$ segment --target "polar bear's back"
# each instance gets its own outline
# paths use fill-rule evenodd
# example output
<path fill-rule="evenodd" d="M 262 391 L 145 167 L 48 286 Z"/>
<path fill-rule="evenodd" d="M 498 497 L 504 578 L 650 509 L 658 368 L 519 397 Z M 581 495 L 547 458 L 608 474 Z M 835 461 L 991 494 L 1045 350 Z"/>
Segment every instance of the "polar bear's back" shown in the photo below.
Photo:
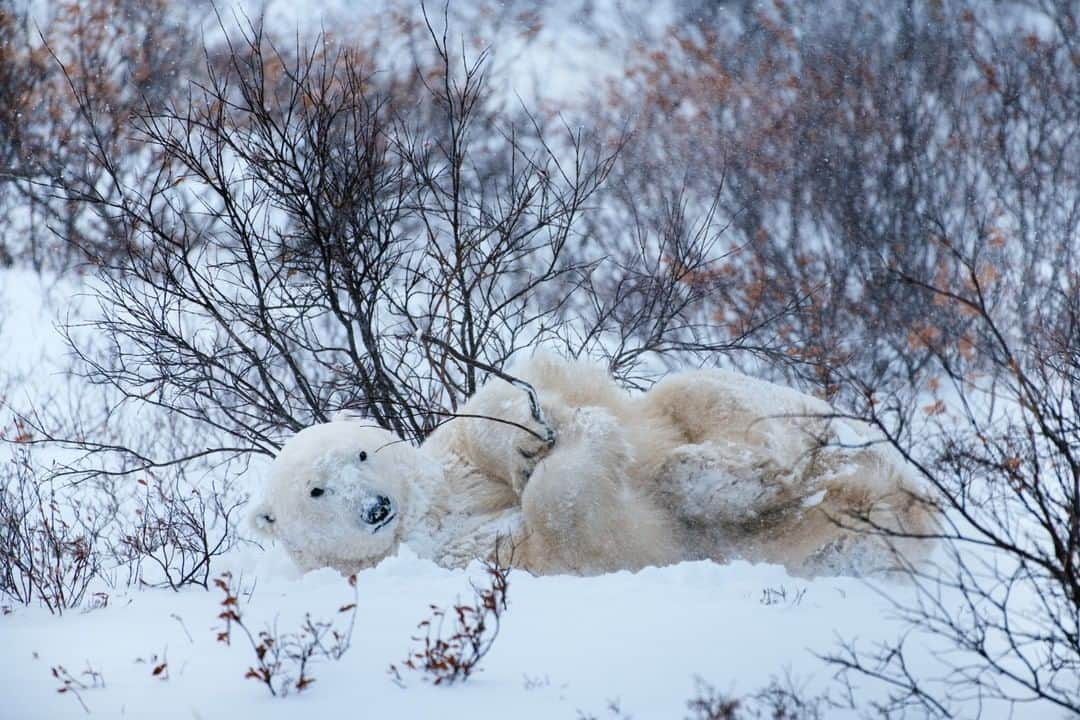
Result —
<path fill-rule="evenodd" d="M 645 410 L 652 416 L 652 425 L 668 423 L 678 430 L 681 443 L 724 442 L 764 449 L 781 462 L 790 463 L 803 453 L 812 440 L 823 435 L 828 425 L 822 417 L 831 413 L 830 406 L 816 398 L 785 387 L 730 371 L 718 369 L 704 369 L 675 374 L 658 382 L 643 398 Z"/>

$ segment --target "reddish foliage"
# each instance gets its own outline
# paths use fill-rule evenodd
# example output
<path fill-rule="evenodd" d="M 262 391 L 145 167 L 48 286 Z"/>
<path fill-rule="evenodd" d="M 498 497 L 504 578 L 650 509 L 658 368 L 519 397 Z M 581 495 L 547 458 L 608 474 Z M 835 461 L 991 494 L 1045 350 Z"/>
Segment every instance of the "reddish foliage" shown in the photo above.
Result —
<path fill-rule="evenodd" d="M 431 604 L 431 617 L 418 623 L 418 628 L 424 629 L 424 635 L 413 637 L 422 645 L 401 662 L 404 667 L 423 674 L 424 679 L 436 685 L 449 684 L 467 680 L 478 668 L 481 661 L 490 650 L 498 634 L 502 615 L 507 606 L 507 598 L 509 566 L 500 563 L 497 558 L 485 563 L 488 585 L 481 587 L 473 585 L 474 595 L 472 603 L 457 603 L 448 610 Z M 400 672 L 394 664 L 388 670 L 397 682 L 401 682 Z M 445 629 L 447 618 L 453 619 L 453 629 Z"/>

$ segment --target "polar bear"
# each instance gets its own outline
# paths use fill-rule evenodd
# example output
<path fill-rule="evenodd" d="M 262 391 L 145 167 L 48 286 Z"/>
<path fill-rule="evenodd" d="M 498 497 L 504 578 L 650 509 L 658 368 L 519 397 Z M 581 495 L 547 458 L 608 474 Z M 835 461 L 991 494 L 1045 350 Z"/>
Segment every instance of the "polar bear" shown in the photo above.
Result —
<path fill-rule="evenodd" d="M 868 427 L 828 417 L 830 406 L 810 396 L 727 370 L 698 370 L 671 375 L 643 394 L 630 396 L 596 366 L 540 355 L 513 372 L 535 389 L 539 411 L 520 387 L 491 378 L 450 421 L 438 428 L 420 448 L 359 420 L 334 421 L 305 428 L 286 443 L 274 461 L 265 497 L 252 514 L 257 531 L 280 542 L 302 569 L 330 566 L 349 573 L 375 564 L 404 544 L 445 567 L 458 567 L 490 554 L 501 537 L 513 548 L 512 563 L 538 574 L 593 574 L 704 558 L 779 563 L 797 575 L 862 574 L 920 560 L 930 548 L 920 537 L 932 533 L 936 522 L 932 504 L 917 488 L 902 458 L 877 442 Z M 888 539 L 874 529 L 892 530 Z"/>

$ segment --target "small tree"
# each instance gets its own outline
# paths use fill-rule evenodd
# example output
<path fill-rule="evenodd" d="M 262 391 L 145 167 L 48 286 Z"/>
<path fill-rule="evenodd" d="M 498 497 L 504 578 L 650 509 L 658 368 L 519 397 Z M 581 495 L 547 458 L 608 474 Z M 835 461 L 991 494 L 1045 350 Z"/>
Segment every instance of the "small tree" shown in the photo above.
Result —
<path fill-rule="evenodd" d="M 188 98 L 164 106 L 148 105 L 133 120 L 136 142 L 152 157 L 153 172 L 133 178 L 119 170 L 109 146 L 90 140 L 111 192 L 75 179 L 66 189 L 118 230 L 124 251 L 101 260 L 93 291 L 101 313 L 84 325 L 69 327 L 79 375 L 114 398 L 109 413 L 149 407 L 201 431 L 199 449 L 163 457 L 120 443 L 92 445 L 93 437 L 64 444 L 62 433 L 35 423 L 37 434 L 51 442 L 121 454 L 125 473 L 245 453 L 273 454 L 282 437 L 347 407 L 404 438 L 418 441 L 457 410 L 493 368 L 501 372 L 512 355 L 544 345 L 574 356 L 605 347 L 613 371 L 628 379 L 646 353 L 730 350 L 744 339 L 705 340 L 699 301 L 687 279 L 707 263 L 720 228 L 710 222 L 693 228 L 674 217 L 663 252 L 642 249 L 647 262 L 620 280 L 626 268 L 585 252 L 581 220 L 610 171 L 621 144 L 604 145 L 567 126 L 555 141 L 532 115 L 499 123 L 486 94 L 486 53 L 473 58 L 451 56 L 446 33 L 427 23 L 431 52 L 419 55 L 416 79 L 374 74 L 364 66 L 368 53 L 325 40 L 282 50 L 254 23 L 228 35 L 225 51 L 208 55 L 205 83 L 194 85 Z M 95 100 L 73 83 L 79 102 L 91 119 Z M 103 344 L 86 343 L 86 329 Z"/>

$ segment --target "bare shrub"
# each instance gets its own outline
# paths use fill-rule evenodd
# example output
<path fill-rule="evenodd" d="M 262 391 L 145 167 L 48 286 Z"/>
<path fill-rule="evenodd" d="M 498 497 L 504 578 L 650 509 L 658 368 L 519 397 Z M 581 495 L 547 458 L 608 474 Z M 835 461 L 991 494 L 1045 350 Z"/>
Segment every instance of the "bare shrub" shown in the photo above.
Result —
<path fill-rule="evenodd" d="M 613 720 L 632 720 L 632 717 L 623 710 L 620 702 L 617 700 L 609 700 L 606 709 L 607 716 Z M 597 715 L 588 714 L 579 710 L 577 716 L 577 720 L 599 720 Z"/>
<path fill-rule="evenodd" d="M 37 602 L 56 615 L 80 607 L 92 583 L 101 572 L 105 561 L 103 537 L 112 525 L 112 516 L 86 501 L 60 493 L 54 482 L 42 476 L 35 468 L 32 455 L 27 447 L 16 443 L 11 459 L 0 468 L 0 592 L 11 600 L 26 605 Z"/>
<path fill-rule="evenodd" d="M 783 585 L 773 587 L 764 587 L 759 598 L 759 603 L 766 606 L 780 605 L 794 607 L 800 605 L 806 595 L 807 587 L 789 589 Z"/>
<path fill-rule="evenodd" d="M 719 691 L 701 678 L 695 678 L 696 693 L 686 704 L 689 714 L 685 720 L 822 720 L 828 702 L 824 696 L 807 694 L 804 688 L 798 687 L 789 675 L 781 679 L 774 678 L 767 686 L 745 696 L 733 697 Z"/>
<path fill-rule="evenodd" d="M 862 412 L 912 464 L 934 491 L 947 519 L 938 539 L 944 543 L 943 559 L 933 568 L 910 568 L 915 595 L 893 597 L 896 612 L 911 626 L 904 639 L 872 648 L 851 642 L 826 658 L 847 672 L 849 680 L 858 676 L 885 681 L 892 691 L 881 709 L 893 715 L 951 717 L 972 698 L 1018 705 L 1043 700 L 1074 712 L 1080 711 L 1080 518 L 1080 306 L 1080 287 L 1076 275 L 1062 278 L 1061 297 L 1052 307 L 1036 310 L 1023 333 L 1009 323 L 1007 310 L 994 303 L 996 283 L 1002 281 L 979 255 L 963 248 L 959 236 L 941 238 L 967 272 L 955 283 L 931 283 L 897 270 L 895 278 L 927 293 L 943 312 L 953 312 L 968 325 L 960 339 L 937 333 L 925 340 L 931 360 L 927 385 L 892 393 L 877 393 L 874 378 L 853 376 L 852 381 L 869 400 Z M 912 660 L 915 638 L 949 647 L 932 662 Z"/>
<path fill-rule="evenodd" d="M 482 586 L 472 585 L 474 596 L 471 602 L 459 602 L 447 609 L 432 604 L 431 616 L 417 625 L 425 634 L 412 639 L 422 645 L 412 652 L 401 664 L 403 668 L 420 673 L 422 678 L 435 685 L 452 684 L 465 681 L 478 670 L 481 662 L 493 646 L 499 632 L 502 614 L 507 608 L 509 565 L 501 562 L 496 551 L 495 557 L 485 562 L 486 583 Z M 402 683 L 400 672 L 396 665 L 390 665 L 389 672 L 396 682 Z M 453 623 L 452 627 L 445 627 L 448 619 Z"/>
<path fill-rule="evenodd" d="M 144 414 L 136 421 L 108 410 L 98 416 L 99 402 L 67 405 L 54 397 L 41 405 L 50 409 L 47 414 L 35 408 L 31 413 L 14 412 L 13 432 L 8 439 L 17 451 L 50 455 L 47 471 L 41 467 L 36 472 L 50 487 L 63 488 L 53 499 L 63 516 L 86 517 L 91 507 L 99 520 L 94 534 L 97 562 L 95 571 L 108 587 L 139 585 L 179 589 L 191 584 L 207 589 L 215 560 L 238 544 L 238 518 L 246 498 L 229 478 L 247 465 L 201 462 L 203 438 L 173 418 Z M 187 461 L 157 466 L 144 453 L 159 452 Z M 140 454 L 123 443 L 138 445 Z"/>
<path fill-rule="evenodd" d="M 475 390 L 481 378 L 475 366 L 415 338 L 420 330 L 449 344 L 461 355 L 499 368 L 512 353 L 550 337 L 553 313 L 534 305 L 535 288 L 551 282 L 569 289 L 577 267 L 564 253 L 573 236 L 574 220 L 606 173 L 608 158 L 589 151 L 578 137 L 568 165 L 538 138 L 513 130 L 496 139 L 473 136 L 482 109 L 483 57 L 460 68 L 433 34 L 441 63 L 420 99 L 438 113 L 439 132 L 430 133 L 411 116 L 398 111 L 348 51 L 293 58 L 268 49 L 259 30 L 250 27 L 231 56 L 229 75 L 213 75 L 185 107 L 140 117 L 138 133 L 163 159 L 152 187 L 129 187 L 120 202 L 101 195 L 88 200 L 101 212 L 122 219 L 131 251 L 102 267 L 100 299 L 104 315 L 94 323 L 95 335 L 115 341 L 114 354 L 81 353 L 88 381 L 114 388 L 127 404 L 152 404 L 198 422 L 251 451 L 272 453 L 282 430 L 295 431 L 341 407 L 354 407 L 405 438 L 422 437 Z M 505 157 L 506 173 L 489 172 L 488 154 Z M 276 84 L 270 84 L 266 67 L 276 67 Z M 199 207 L 219 208 L 208 216 Z"/>
<path fill-rule="evenodd" d="M 688 713 L 685 720 L 823 720 L 825 710 L 830 704 L 824 695 L 808 695 L 804 688 L 798 687 L 789 675 L 782 679 L 774 679 L 765 687 L 751 694 L 738 696 L 722 692 L 699 677 L 695 678 L 696 692 L 686 703 Z M 633 717 L 616 701 L 609 701 L 605 717 L 615 720 L 629 720 Z M 598 716 L 579 712 L 577 720 L 599 720 Z"/>
<path fill-rule="evenodd" d="M 340 607 L 337 612 L 346 616 L 347 624 L 340 626 L 340 617 L 333 620 L 313 620 L 308 613 L 298 631 L 287 633 L 280 633 L 275 625 L 255 632 L 244 622 L 239 599 L 240 589 L 230 573 L 225 573 L 212 581 L 226 595 L 220 605 L 224 608 L 218 617 L 225 622 L 225 628 L 217 633 L 217 641 L 231 645 L 235 629 L 239 629 L 255 654 L 255 664 L 249 667 L 244 676 L 262 683 L 272 696 L 283 697 L 293 690 L 300 692 L 308 688 L 316 679 L 310 674 L 311 666 L 317 662 L 341 659 L 350 646 L 357 605 L 357 581 L 355 575 L 348 577 L 348 583 L 353 590 L 353 602 Z"/>
<path fill-rule="evenodd" d="M 243 503 L 230 488 L 222 488 L 211 482 L 206 490 L 187 480 L 181 469 L 168 482 L 159 477 L 137 480 L 143 489 L 142 497 L 131 524 L 119 542 L 130 563 L 140 566 L 135 573 L 143 584 L 167 586 L 175 591 L 190 584 L 208 589 L 212 561 L 232 549 L 236 543 L 236 523 Z M 142 563 L 151 563 L 162 580 L 149 583 L 141 567 Z"/>
<path fill-rule="evenodd" d="M 761 318 L 778 317 L 758 343 L 790 355 L 791 363 L 777 363 L 774 353 L 763 373 L 790 370 L 829 399 L 843 387 L 834 367 L 889 368 L 892 381 L 908 382 L 928 359 L 918 340 L 935 308 L 929 298 L 888 279 L 888 268 L 896 264 L 923 278 L 960 272 L 932 238 L 969 227 L 987 256 L 1009 255 L 1017 267 L 1011 294 L 1015 322 L 1028 322 L 1031 308 L 1055 299 L 1042 275 L 1047 268 L 1075 265 L 1076 243 L 1057 240 L 1075 236 L 1077 139 L 1068 129 L 1079 111 L 1073 44 L 1076 17 L 1067 2 L 987 4 L 974 2 L 835 2 L 827 10 L 785 2 L 742 3 L 670 29 L 672 40 L 655 53 L 641 52 L 638 66 L 611 90 L 613 125 L 620 129 L 631 111 L 639 122 L 613 181 L 628 188 L 615 228 L 647 207 L 655 217 L 677 197 L 691 218 L 703 217 L 714 204 L 731 253 L 694 275 L 712 299 L 713 326 L 705 341 L 757 327 Z M 960 335 L 964 326 L 955 323 L 938 331 Z"/>

